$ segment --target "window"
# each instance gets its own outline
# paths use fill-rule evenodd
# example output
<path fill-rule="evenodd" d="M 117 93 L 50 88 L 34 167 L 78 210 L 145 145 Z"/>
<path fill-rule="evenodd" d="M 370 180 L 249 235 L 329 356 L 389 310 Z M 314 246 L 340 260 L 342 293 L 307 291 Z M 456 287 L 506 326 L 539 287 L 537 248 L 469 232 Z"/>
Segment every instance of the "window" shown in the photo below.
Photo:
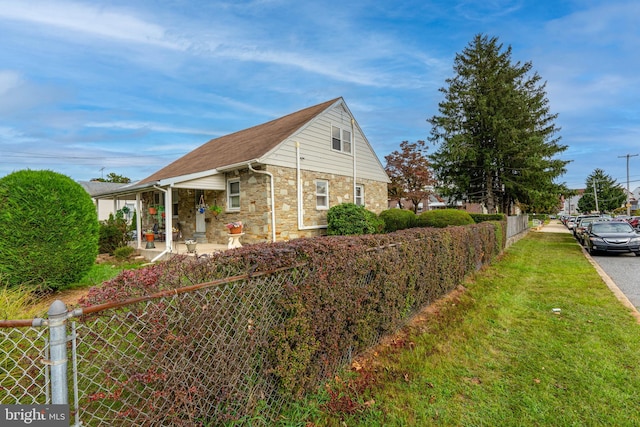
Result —
<path fill-rule="evenodd" d="M 229 210 L 240 210 L 240 180 L 238 179 L 228 181 L 227 186 L 227 205 Z"/>
<path fill-rule="evenodd" d="M 179 196 L 179 192 L 176 190 L 172 190 L 172 214 L 175 218 L 176 217 L 178 216 Z"/>
<path fill-rule="evenodd" d="M 322 180 L 318 180 L 315 182 L 316 186 L 316 209 L 328 209 L 329 205 L 328 198 L 328 181 Z"/>
<path fill-rule="evenodd" d="M 332 149 L 338 151 L 351 154 L 351 144 L 352 146 L 351 137 L 351 132 L 340 128 L 332 125 Z"/>
<path fill-rule="evenodd" d="M 355 188 L 355 204 L 359 206 L 364 206 L 364 187 L 361 185 L 356 185 Z"/>

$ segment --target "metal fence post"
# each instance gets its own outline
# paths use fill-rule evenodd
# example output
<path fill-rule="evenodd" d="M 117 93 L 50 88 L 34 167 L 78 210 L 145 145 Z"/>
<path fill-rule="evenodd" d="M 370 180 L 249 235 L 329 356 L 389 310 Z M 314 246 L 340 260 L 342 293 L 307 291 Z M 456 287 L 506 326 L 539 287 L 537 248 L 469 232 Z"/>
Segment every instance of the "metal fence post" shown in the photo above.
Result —
<path fill-rule="evenodd" d="M 66 349 L 67 339 L 67 332 L 66 328 L 67 318 L 67 309 L 65 304 L 61 300 L 56 300 L 50 306 L 48 312 L 50 356 L 50 368 L 52 404 L 68 404 L 67 362 L 67 353 Z"/>

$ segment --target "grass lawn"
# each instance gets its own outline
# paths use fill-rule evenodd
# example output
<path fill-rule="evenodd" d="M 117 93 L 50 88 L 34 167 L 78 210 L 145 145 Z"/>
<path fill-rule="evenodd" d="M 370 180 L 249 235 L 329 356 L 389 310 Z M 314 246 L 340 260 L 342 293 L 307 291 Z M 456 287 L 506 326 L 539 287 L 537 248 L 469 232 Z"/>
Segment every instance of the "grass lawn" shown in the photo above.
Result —
<path fill-rule="evenodd" d="M 282 416 L 279 425 L 297 426 L 640 426 L 640 326 L 625 307 L 613 296 L 570 234 L 530 233 L 514 245 L 498 260 L 464 284 L 465 289 L 433 305 L 393 339 L 356 361 L 353 369 L 318 389 L 317 393 L 290 406 Z"/>
<path fill-rule="evenodd" d="M 0 319 L 7 320 L 25 319 L 43 316 L 47 311 L 49 307 L 56 299 L 60 299 L 70 307 L 86 294 L 90 287 L 98 285 L 116 276 L 120 271 L 139 267 L 141 263 L 96 263 L 80 282 L 71 284 L 64 289 L 49 293 L 39 294 L 26 287 L 18 287 L 14 288 L 0 287 Z"/>

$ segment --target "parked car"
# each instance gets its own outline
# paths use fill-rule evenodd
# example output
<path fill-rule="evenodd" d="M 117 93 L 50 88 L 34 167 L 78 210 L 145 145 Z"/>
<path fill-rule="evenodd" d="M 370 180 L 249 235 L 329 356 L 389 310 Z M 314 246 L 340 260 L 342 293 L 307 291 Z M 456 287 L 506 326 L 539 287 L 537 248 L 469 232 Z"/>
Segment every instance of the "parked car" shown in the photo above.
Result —
<path fill-rule="evenodd" d="M 578 241 L 582 243 L 583 239 L 583 234 L 585 230 L 587 225 L 591 222 L 596 221 L 602 221 L 603 219 L 598 216 L 581 216 L 583 217 L 578 217 L 578 221 L 577 221 L 575 226 L 572 231 L 573 231 L 574 236 Z"/>
<path fill-rule="evenodd" d="M 628 218 L 627 217 L 627 222 L 633 227 L 637 229 L 640 225 L 640 217 L 638 216 L 632 216 Z"/>
<path fill-rule="evenodd" d="M 586 240 L 585 241 L 587 250 L 590 254 L 594 254 L 598 252 L 617 253 L 633 253 L 637 256 L 640 256 L 640 235 L 629 223 L 622 221 L 595 221 L 589 223 L 585 231 Z"/>

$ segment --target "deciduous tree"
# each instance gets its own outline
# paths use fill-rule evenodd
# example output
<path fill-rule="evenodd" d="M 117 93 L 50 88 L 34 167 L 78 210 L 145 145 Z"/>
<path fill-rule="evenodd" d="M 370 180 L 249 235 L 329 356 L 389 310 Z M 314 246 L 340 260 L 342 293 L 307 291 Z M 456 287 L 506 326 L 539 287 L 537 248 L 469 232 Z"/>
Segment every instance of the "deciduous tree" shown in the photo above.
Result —
<path fill-rule="evenodd" d="M 403 141 L 400 145 L 401 151 L 395 151 L 385 157 L 386 163 L 385 169 L 391 180 L 388 189 L 389 198 L 398 200 L 409 199 L 413 204 L 413 211 L 417 212 L 418 205 L 423 200 L 427 199 L 432 192 L 431 189 L 434 183 L 428 159 L 425 154 L 426 150 L 425 141 L 418 141 L 414 143 Z"/>
<path fill-rule="evenodd" d="M 92 181 L 108 182 L 115 183 L 130 183 L 132 179 L 112 172 L 108 174 L 106 178 L 94 178 L 90 180 Z"/>

